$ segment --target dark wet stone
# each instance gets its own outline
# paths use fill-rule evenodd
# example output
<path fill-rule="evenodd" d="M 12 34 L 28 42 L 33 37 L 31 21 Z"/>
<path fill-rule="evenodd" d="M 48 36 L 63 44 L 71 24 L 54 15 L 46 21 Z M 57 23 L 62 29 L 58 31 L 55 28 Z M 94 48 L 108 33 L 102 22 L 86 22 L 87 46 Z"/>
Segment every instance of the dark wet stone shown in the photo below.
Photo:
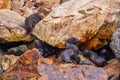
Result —
<path fill-rule="evenodd" d="M 106 49 L 102 49 L 99 54 L 99 55 L 107 60 L 109 60 L 110 56 L 110 52 Z"/>
<path fill-rule="evenodd" d="M 49 57 L 50 56 L 59 54 L 60 50 L 60 49 L 47 44 L 48 43 L 45 43 L 39 40 L 35 40 L 35 42 L 34 40 L 35 46 L 38 50 L 39 48 L 40 54 L 44 57 Z"/>
<path fill-rule="evenodd" d="M 66 40 L 68 41 L 65 42 L 69 43 L 77 45 L 75 44 L 80 43 L 80 40 L 74 37 L 72 37 Z"/>
<path fill-rule="evenodd" d="M 94 52 L 93 51 L 89 51 L 90 55 L 90 60 L 98 66 L 102 67 L 103 66 L 108 62 L 102 57 L 98 55 Z"/>
<path fill-rule="evenodd" d="M 58 62 L 63 61 L 67 63 L 67 62 L 71 62 L 71 58 L 74 54 L 73 50 L 71 49 L 65 49 L 57 59 Z"/>
<path fill-rule="evenodd" d="M 37 13 L 36 13 L 34 14 L 33 14 L 29 16 L 25 19 L 25 26 L 24 27 L 27 31 L 27 33 L 29 33 L 33 30 L 31 29 L 34 28 L 37 23 L 44 18 Z"/>
<path fill-rule="evenodd" d="M 78 47 L 74 44 L 66 42 L 65 47 L 65 49 L 72 49 L 73 50 L 75 54 L 79 54 L 79 51 Z"/>

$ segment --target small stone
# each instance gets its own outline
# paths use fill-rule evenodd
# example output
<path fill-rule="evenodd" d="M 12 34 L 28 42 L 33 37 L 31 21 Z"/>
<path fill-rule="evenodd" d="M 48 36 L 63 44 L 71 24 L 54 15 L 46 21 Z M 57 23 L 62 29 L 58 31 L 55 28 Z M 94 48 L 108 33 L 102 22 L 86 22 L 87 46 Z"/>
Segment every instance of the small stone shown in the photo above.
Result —
<path fill-rule="evenodd" d="M 72 56 L 76 55 L 75 54 L 73 50 L 71 49 L 65 49 L 57 59 L 58 62 L 63 61 L 67 63 L 69 62 L 73 62 L 71 60 Z"/>
<path fill-rule="evenodd" d="M 104 58 L 96 54 L 95 52 L 91 51 L 89 52 L 90 56 L 90 60 L 95 64 L 98 66 L 102 67 L 103 65 L 104 67 L 107 62 Z"/>
<path fill-rule="evenodd" d="M 7 53 L 9 54 L 13 54 L 21 56 L 20 55 L 22 54 L 29 49 L 27 47 L 26 45 L 20 45 L 20 46 L 9 48 L 11 49 L 8 49 Z"/>
<path fill-rule="evenodd" d="M 40 15 L 36 13 L 31 15 L 27 17 L 26 16 L 25 23 L 25 27 L 24 28 L 26 29 L 27 33 L 29 33 L 33 30 L 31 29 L 34 28 L 37 23 L 44 18 Z"/>

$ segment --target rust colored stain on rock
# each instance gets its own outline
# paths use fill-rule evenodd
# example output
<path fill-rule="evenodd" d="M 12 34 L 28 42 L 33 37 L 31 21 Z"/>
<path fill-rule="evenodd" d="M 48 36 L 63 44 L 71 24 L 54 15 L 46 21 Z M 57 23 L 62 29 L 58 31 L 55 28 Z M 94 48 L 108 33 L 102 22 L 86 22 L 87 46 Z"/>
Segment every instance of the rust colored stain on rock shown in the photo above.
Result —
<path fill-rule="evenodd" d="M 88 80 L 92 79 L 97 80 L 107 80 L 108 78 L 108 77 L 104 69 L 92 66 L 84 65 L 77 65 L 73 64 L 73 65 L 64 66 L 66 64 L 62 64 L 63 66 L 58 66 L 54 64 L 52 64 L 51 60 L 47 59 L 49 60 L 45 61 L 45 58 L 41 57 L 41 56 L 38 50 L 37 49 L 34 49 L 26 51 L 23 55 L 21 55 L 14 65 L 10 66 L 10 68 L 5 71 L 2 75 L 2 79 L 7 80 L 9 79 L 14 80 L 29 80 L 27 79 L 32 80 L 30 79 L 39 80 L 51 80 L 49 79 L 54 80 L 77 80 L 75 79 L 82 80 Z"/>

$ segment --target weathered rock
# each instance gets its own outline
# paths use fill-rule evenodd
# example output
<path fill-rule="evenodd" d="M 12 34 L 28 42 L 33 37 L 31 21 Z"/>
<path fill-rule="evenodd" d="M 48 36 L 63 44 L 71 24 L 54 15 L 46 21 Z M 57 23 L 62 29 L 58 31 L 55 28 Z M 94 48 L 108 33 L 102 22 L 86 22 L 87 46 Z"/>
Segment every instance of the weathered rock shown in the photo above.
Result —
<path fill-rule="evenodd" d="M 20 8 L 22 8 L 22 2 L 21 4 L 19 0 L 12 0 L 11 10 L 12 10 L 22 15 L 22 11 L 21 13 Z"/>
<path fill-rule="evenodd" d="M 63 64 L 62 66 L 58 66 L 54 64 L 53 63 L 53 62 L 48 59 L 49 60 L 45 61 L 45 58 L 41 57 L 39 51 L 37 49 L 33 49 L 28 51 L 26 51 L 23 55 L 22 54 L 19 58 L 16 63 L 4 72 L 1 77 L 2 79 L 6 80 L 10 79 L 11 80 L 26 80 L 26 79 L 30 80 L 34 79 L 35 80 L 76 80 L 74 79 L 83 80 L 108 80 L 108 77 L 104 69 L 95 67 L 93 66 L 87 66 L 83 65 L 83 66 L 72 64 L 74 65 L 65 65 Z"/>
<path fill-rule="evenodd" d="M 37 11 L 41 14 L 39 15 L 45 16 L 49 14 L 51 12 L 52 8 L 53 8 L 59 4 L 60 4 L 60 0 L 36 0 L 35 4 L 39 4 L 40 6 L 39 10 Z"/>
<path fill-rule="evenodd" d="M 119 80 L 118 77 L 119 79 L 120 71 L 120 63 L 117 59 L 113 59 L 109 61 L 107 66 L 104 67 L 105 70 L 109 77 L 109 80 Z"/>
<path fill-rule="evenodd" d="M 120 58 L 120 28 L 118 29 L 113 33 L 110 44 L 110 47 L 115 54 L 117 58 Z"/>
<path fill-rule="evenodd" d="M 24 53 L 24 52 L 28 50 L 28 47 L 25 45 L 20 45 L 20 46 L 9 48 L 11 49 L 8 49 L 7 53 L 10 54 L 14 54 L 19 56 Z"/>
<path fill-rule="evenodd" d="M 2 10 L 0 10 L 0 43 L 10 42 L 25 41 L 31 41 L 32 39 L 32 37 L 31 36 L 26 34 L 26 30 L 21 26 L 24 26 L 24 22 L 25 18 L 21 16 L 17 13 L 13 11 L 6 9 Z"/>
<path fill-rule="evenodd" d="M 0 0 L 0 9 L 10 9 L 11 7 L 11 0 Z"/>
<path fill-rule="evenodd" d="M 52 11 L 52 12 L 36 25 L 32 33 L 41 40 L 46 42 L 51 45 L 56 46 L 60 48 L 64 48 L 65 47 L 64 45 L 66 40 L 72 37 L 75 37 L 81 41 L 79 42 L 86 43 L 84 46 L 84 47 L 89 49 L 94 48 L 96 49 L 107 44 L 112 34 L 120 25 L 118 24 L 120 20 L 119 19 L 120 14 L 118 14 L 120 10 L 120 1 L 118 0 L 86 0 L 88 1 L 80 0 L 71 0 L 55 7 Z"/>
<path fill-rule="evenodd" d="M 7 70 L 10 66 L 15 64 L 19 57 L 20 56 L 9 55 L 5 55 L 1 58 L 2 64 L 2 70 Z"/>
<path fill-rule="evenodd" d="M 40 0 L 39 3 L 39 4 L 43 5 L 41 6 L 47 9 L 50 9 L 51 11 L 52 7 L 53 7 L 59 4 L 60 2 L 60 0 Z M 36 0 L 36 3 L 38 3 L 38 0 Z"/>
<path fill-rule="evenodd" d="M 42 76 L 38 79 L 43 80 L 43 79 L 46 80 L 51 80 L 49 79 L 54 80 L 77 80 L 75 79 L 82 80 L 98 80 L 96 79 L 101 80 L 107 80 L 107 76 L 105 72 L 104 74 L 104 70 L 102 68 L 98 68 L 91 66 L 81 66 L 73 65 L 65 67 L 59 67 L 54 65 L 40 64 L 42 65 L 38 67 L 39 76 L 40 75 Z"/>

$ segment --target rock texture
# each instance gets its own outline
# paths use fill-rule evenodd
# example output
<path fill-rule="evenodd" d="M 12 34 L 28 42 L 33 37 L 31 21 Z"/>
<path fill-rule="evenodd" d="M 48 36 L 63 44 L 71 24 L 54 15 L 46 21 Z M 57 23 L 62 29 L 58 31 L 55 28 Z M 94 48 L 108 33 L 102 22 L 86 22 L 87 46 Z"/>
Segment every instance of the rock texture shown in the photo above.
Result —
<path fill-rule="evenodd" d="M 11 7 L 11 0 L 0 0 L 0 9 L 10 9 Z"/>
<path fill-rule="evenodd" d="M 1 59 L 2 63 L 1 67 L 2 65 L 2 70 L 6 70 L 11 66 L 15 64 L 19 57 L 20 56 L 9 55 L 4 55 Z"/>
<path fill-rule="evenodd" d="M 5 71 L 2 75 L 1 78 L 5 80 L 9 80 L 7 79 L 14 80 L 77 80 L 75 79 L 82 80 L 108 80 L 108 77 L 104 69 L 95 67 L 94 66 L 90 66 L 82 65 L 84 66 L 78 65 L 67 65 L 67 66 L 63 64 L 62 66 L 58 66 L 54 64 L 49 60 L 46 61 L 45 58 L 41 57 L 39 51 L 37 49 L 34 49 L 26 51 L 23 55 L 20 56 L 14 65 L 10 66 L 10 68 Z"/>
<path fill-rule="evenodd" d="M 118 29 L 113 33 L 110 44 L 110 47 L 115 54 L 117 58 L 120 58 L 120 28 Z"/>
<path fill-rule="evenodd" d="M 120 13 L 119 15 L 120 9 L 120 1 L 118 0 L 85 0 L 87 1 L 81 0 L 69 0 L 71 1 L 67 1 L 62 4 L 55 7 L 52 11 L 52 12 L 36 25 L 32 33 L 34 35 L 40 39 L 41 40 L 53 46 L 60 47 L 58 48 L 62 48 L 66 47 L 64 45 L 66 40 L 72 37 L 75 37 L 79 39 L 81 43 L 85 43 L 86 45 L 82 46 L 89 49 L 93 48 L 96 49 L 107 44 L 113 32 L 120 26 L 119 23 L 120 20 L 119 19 Z"/>
<path fill-rule="evenodd" d="M 17 13 L 13 11 L 6 9 L 2 10 L 0 10 L 0 43 L 10 42 L 23 41 L 31 41 L 32 40 L 31 36 L 26 34 L 26 30 L 23 28 L 21 27 L 24 26 L 24 22 L 25 18 L 21 16 Z"/>
<path fill-rule="evenodd" d="M 22 14 L 20 10 L 22 7 L 22 2 L 21 4 L 19 0 L 12 0 L 11 9 L 12 10 L 20 14 Z"/>
<path fill-rule="evenodd" d="M 39 3 L 40 6 L 38 11 L 40 15 L 45 16 L 49 14 L 53 8 L 59 4 L 60 4 L 61 0 L 36 0 L 35 3 L 37 6 Z"/>
<path fill-rule="evenodd" d="M 109 61 L 107 66 L 104 67 L 104 69 L 108 75 L 109 76 L 109 80 L 119 80 L 120 72 L 120 63 L 117 59 L 113 59 Z"/>

